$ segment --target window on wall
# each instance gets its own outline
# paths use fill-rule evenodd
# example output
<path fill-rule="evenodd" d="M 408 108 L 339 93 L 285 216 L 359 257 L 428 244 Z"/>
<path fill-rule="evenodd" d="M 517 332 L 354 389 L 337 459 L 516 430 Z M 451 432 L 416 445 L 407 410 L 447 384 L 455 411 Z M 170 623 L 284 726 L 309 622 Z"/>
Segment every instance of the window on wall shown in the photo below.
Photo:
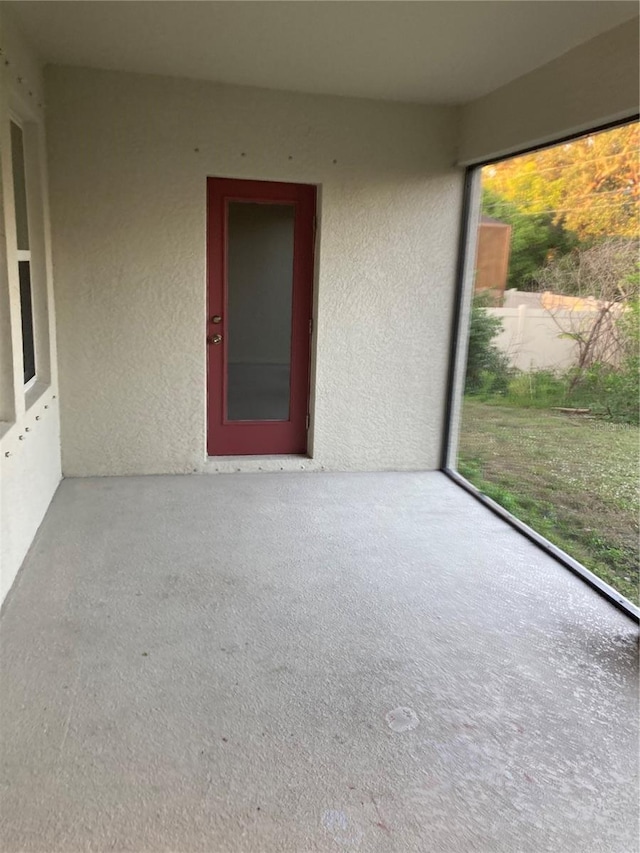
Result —
<path fill-rule="evenodd" d="M 22 345 L 24 373 L 24 382 L 26 386 L 35 379 L 36 371 L 35 337 L 34 332 L 31 256 L 29 237 L 26 176 L 23 133 L 21 128 L 16 122 L 11 121 L 11 142 L 17 245 L 17 252 L 20 292 Z"/>

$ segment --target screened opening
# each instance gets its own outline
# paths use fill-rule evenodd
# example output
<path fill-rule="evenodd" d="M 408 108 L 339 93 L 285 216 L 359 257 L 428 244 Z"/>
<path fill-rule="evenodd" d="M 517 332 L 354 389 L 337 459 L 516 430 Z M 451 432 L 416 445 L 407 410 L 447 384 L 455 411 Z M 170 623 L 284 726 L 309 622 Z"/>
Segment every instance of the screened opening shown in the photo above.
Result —
<path fill-rule="evenodd" d="M 459 405 L 457 447 L 450 448 L 449 465 L 484 494 L 559 548 L 631 602 L 638 605 L 639 431 L 639 366 L 640 324 L 639 227 L 638 122 L 634 122 L 479 168 L 481 209 L 471 211 L 478 228 L 468 244 L 476 246 L 473 274 L 467 276 L 470 323 L 462 330 L 467 346 L 464 387 Z"/>

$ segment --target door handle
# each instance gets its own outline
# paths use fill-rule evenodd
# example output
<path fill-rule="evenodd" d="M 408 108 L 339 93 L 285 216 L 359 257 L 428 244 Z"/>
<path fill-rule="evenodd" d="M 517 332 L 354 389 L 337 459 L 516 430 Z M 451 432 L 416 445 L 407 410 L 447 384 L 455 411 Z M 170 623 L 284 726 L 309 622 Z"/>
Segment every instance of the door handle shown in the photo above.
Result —
<path fill-rule="evenodd" d="M 209 344 L 213 344 L 216 345 L 221 343 L 222 341 L 222 335 L 220 334 L 213 334 L 208 337 L 207 340 Z"/>

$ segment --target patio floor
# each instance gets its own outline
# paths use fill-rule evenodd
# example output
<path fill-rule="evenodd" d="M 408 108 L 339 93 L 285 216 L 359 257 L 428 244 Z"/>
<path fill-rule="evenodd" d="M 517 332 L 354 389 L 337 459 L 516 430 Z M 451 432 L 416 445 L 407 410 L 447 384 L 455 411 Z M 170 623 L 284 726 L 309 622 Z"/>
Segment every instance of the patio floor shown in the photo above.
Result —
<path fill-rule="evenodd" d="M 637 628 L 630 620 L 439 473 L 326 474 L 302 473 L 64 480 L 2 612 L 2 851 L 146 851 L 292 853 L 318 851 L 568 853 L 630 853 L 637 849 L 638 691 Z"/>

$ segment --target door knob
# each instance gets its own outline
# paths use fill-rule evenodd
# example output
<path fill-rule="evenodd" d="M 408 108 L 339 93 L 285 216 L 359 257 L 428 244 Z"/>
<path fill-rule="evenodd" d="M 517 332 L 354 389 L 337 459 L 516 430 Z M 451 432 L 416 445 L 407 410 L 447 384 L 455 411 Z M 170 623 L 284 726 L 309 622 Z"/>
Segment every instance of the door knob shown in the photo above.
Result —
<path fill-rule="evenodd" d="M 208 343 L 216 345 L 221 343 L 222 339 L 222 335 L 218 334 L 214 334 L 208 337 Z"/>

